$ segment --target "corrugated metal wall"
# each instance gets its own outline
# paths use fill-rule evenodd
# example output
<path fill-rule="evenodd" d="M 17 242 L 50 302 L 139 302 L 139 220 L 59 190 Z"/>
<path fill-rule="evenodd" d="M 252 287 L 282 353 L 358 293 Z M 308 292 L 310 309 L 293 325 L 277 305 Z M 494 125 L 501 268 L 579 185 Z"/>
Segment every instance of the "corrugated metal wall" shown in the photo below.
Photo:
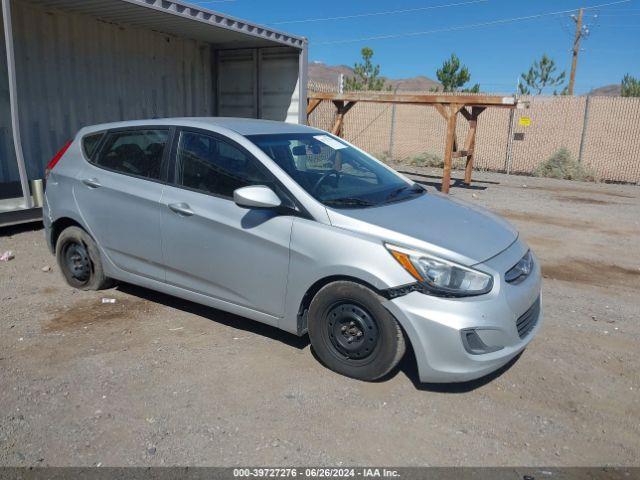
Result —
<path fill-rule="evenodd" d="M 263 118 L 297 122 L 299 106 L 299 49 L 284 47 L 218 51 L 216 67 L 213 47 L 207 43 L 99 20 L 93 17 L 43 8 L 24 2 L 12 1 L 16 66 L 23 149 L 29 179 L 42 178 L 46 164 L 59 148 L 82 126 L 120 120 L 180 116 L 227 116 Z M 0 52 L 0 183 L 19 181 L 13 148 L 3 37 Z"/>
<path fill-rule="evenodd" d="M 22 2 L 13 2 L 13 14 L 17 79 L 21 112 L 22 141 L 29 178 L 42 178 L 45 164 L 55 153 L 81 126 L 115 120 L 176 116 L 212 116 L 214 107 L 214 84 L 211 46 L 206 43 L 105 22 L 91 17 L 42 9 Z M 6 87 L 6 66 L 3 62 L 0 89 L 0 154 L 5 155 L 11 143 Z M 0 182 L 18 180 L 15 160 L 1 161 Z"/>
<path fill-rule="evenodd" d="M 5 47 L 4 31 L 2 21 L 2 14 L 0 11 L 0 183 L 11 181 L 19 181 L 19 175 L 14 150 L 11 125 L 8 82 Z M 2 192 L 0 192 L 0 197 L 2 196 Z"/>
<path fill-rule="evenodd" d="M 218 52 L 218 88 L 217 92 L 218 104 L 218 115 L 224 117 L 228 116 L 252 118 L 258 118 L 258 104 L 257 100 L 258 90 L 257 62 L 258 54 L 258 49 L 243 49 L 241 50 L 228 50 Z"/>

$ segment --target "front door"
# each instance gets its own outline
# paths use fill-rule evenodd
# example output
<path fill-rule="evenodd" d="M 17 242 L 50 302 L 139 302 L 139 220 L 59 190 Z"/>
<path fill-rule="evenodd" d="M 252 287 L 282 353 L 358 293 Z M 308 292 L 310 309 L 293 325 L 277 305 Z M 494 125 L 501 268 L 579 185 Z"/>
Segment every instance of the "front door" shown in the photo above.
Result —
<path fill-rule="evenodd" d="M 211 132 L 183 130 L 177 134 L 174 158 L 175 171 L 173 184 L 166 187 L 162 200 L 162 241 L 167 283 L 226 302 L 245 307 L 277 318 L 283 314 L 289 259 L 289 246 L 293 217 L 267 210 L 241 208 L 233 202 L 233 190 L 250 185 L 267 185 L 278 191 L 272 176 L 252 155 L 231 140 Z"/>

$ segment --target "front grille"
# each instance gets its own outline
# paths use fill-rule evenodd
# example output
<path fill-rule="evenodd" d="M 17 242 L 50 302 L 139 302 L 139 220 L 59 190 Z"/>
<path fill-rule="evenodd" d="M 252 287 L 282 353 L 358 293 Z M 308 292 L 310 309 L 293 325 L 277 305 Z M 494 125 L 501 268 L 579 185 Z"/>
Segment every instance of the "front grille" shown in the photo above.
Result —
<path fill-rule="evenodd" d="M 520 338 L 526 337 L 535 326 L 538 320 L 540 312 L 540 296 L 534 303 L 523 315 L 518 318 L 517 323 L 517 328 Z"/>

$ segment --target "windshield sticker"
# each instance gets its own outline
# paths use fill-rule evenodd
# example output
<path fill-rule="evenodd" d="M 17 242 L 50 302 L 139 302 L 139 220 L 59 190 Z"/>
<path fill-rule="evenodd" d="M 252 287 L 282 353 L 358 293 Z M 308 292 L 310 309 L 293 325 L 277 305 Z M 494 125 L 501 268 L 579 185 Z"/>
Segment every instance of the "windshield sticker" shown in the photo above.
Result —
<path fill-rule="evenodd" d="M 342 149 L 347 148 L 347 146 L 330 137 L 326 135 L 318 135 L 313 138 L 321 142 L 335 150 L 339 150 Z"/>

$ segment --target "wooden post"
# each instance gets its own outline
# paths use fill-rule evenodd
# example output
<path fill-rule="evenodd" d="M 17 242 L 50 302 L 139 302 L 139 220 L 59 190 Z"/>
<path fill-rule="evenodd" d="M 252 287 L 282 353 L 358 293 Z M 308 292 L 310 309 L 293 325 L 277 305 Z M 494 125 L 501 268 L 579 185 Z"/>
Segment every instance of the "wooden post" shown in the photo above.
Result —
<path fill-rule="evenodd" d="M 332 125 L 331 133 L 335 135 L 340 136 L 342 128 L 342 124 L 344 116 L 342 109 L 344 108 L 345 102 L 341 101 L 333 101 L 333 102 L 337 109 L 337 111 L 333 126 Z"/>
<path fill-rule="evenodd" d="M 342 134 L 344 117 L 349 110 L 355 105 L 355 101 L 346 102 L 338 100 L 334 100 L 333 102 L 337 109 L 336 119 L 332 128 L 331 133 L 342 138 Z"/>
<path fill-rule="evenodd" d="M 320 99 L 310 98 L 312 99 L 308 99 L 307 112 L 307 124 L 309 124 L 309 117 L 314 110 L 318 107 L 322 100 Z"/>
<path fill-rule="evenodd" d="M 451 174 L 452 161 L 455 139 L 456 131 L 457 115 L 463 105 L 455 104 L 450 104 L 442 110 L 448 110 L 447 115 L 447 128 L 445 149 L 443 177 L 442 181 L 441 192 L 448 193 L 450 188 Z M 439 109 L 440 113 L 444 113 Z"/>
<path fill-rule="evenodd" d="M 465 175 L 464 182 L 467 186 L 471 184 L 475 146 L 476 140 L 477 126 L 478 116 L 486 109 L 483 107 L 477 107 L 473 106 L 470 114 L 464 107 L 461 112 L 467 120 L 469 124 L 469 130 L 465 142 L 464 152 L 467 157 L 465 168 Z"/>

